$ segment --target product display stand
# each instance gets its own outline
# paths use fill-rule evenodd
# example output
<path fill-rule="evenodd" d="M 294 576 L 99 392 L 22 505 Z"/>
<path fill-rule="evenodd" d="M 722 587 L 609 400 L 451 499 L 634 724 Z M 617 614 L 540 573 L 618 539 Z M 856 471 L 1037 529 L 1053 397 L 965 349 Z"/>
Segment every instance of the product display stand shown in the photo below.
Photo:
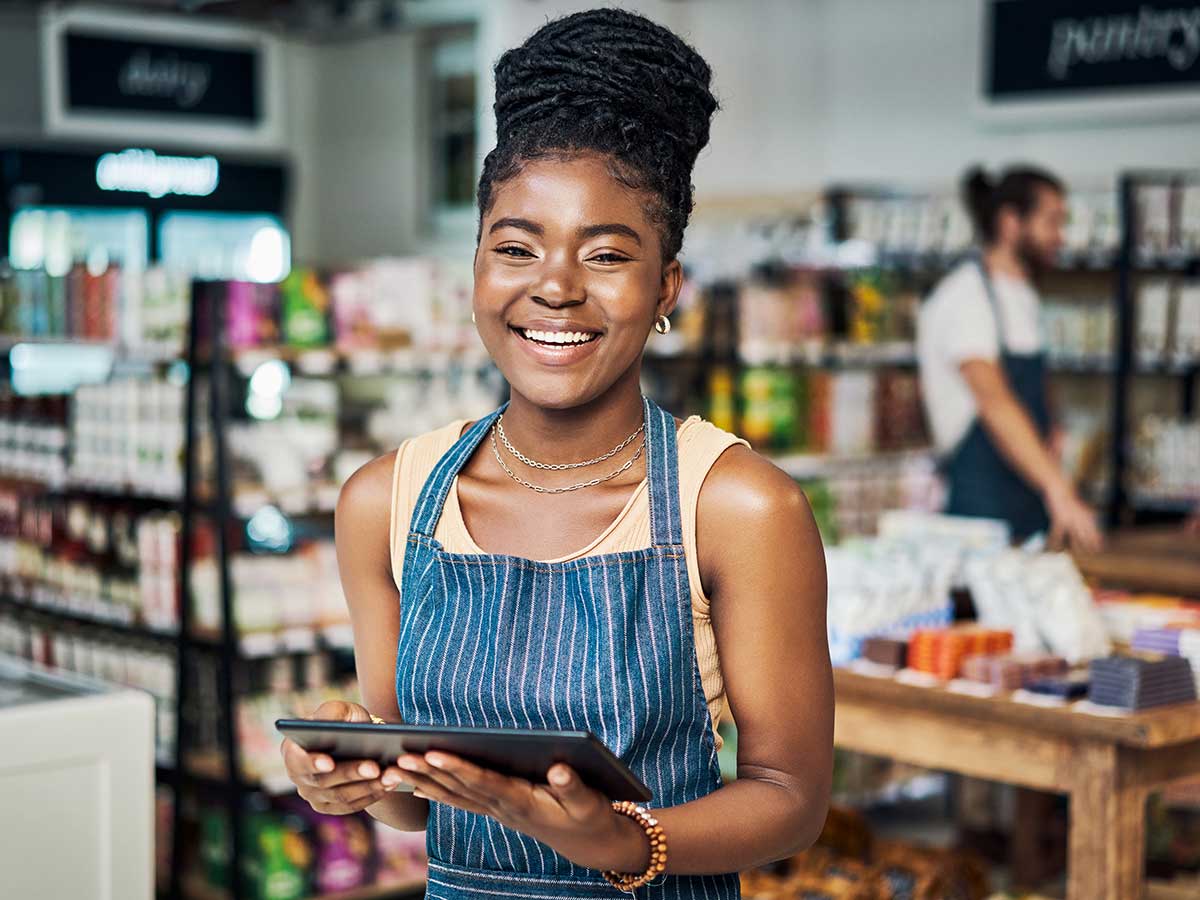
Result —
<path fill-rule="evenodd" d="M 1070 707 L 1047 708 L 1018 702 L 1006 696 L 984 697 L 956 693 L 941 687 L 925 687 L 835 668 L 837 707 L 834 744 L 845 749 L 921 766 L 1069 796 L 1070 820 L 1067 900 L 1134 899 L 1143 896 L 1145 805 L 1148 794 L 1171 782 L 1200 775 L 1200 705 L 1194 703 L 1128 714 L 1096 715 Z"/>
<path fill-rule="evenodd" d="M 228 524 L 238 519 L 233 510 L 227 430 L 233 369 L 225 343 L 225 311 L 218 291 L 206 290 L 206 282 L 195 282 L 192 290 L 186 360 L 188 368 L 186 399 L 184 494 L 182 501 L 181 596 L 177 678 L 178 730 L 175 767 L 169 782 L 176 788 L 173 815 L 170 900 L 203 895 L 239 900 L 246 895 L 242 874 L 248 793 L 260 788 L 243 777 L 236 710 L 236 669 L 244 660 L 235 611 L 235 598 L 231 574 Z M 231 882 L 228 891 L 215 890 L 183 876 L 183 807 L 180 788 L 185 783 L 219 794 L 229 820 L 228 870 Z M 220 765 L 211 774 L 190 771 L 188 753 L 193 743 L 190 731 L 188 667 L 196 650 L 217 655 L 217 694 L 219 698 Z M 192 540 L 197 516 L 211 517 L 216 539 L 216 557 L 222 626 L 219 636 L 199 638 L 192 635 L 193 593 L 190 580 L 193 558 Z M 420 885 L 370 885 L 335 896 L 341 900 L 412 895 L 425 887 Z M 204 423 L 211 432 L 213 453 L 210 491 L 199 491 L 198 431 Z M 208 423 L 199 422 L 200 392 L 206 377 Z M 206 345 L 199 341 L 200 322 L 208 323 Z"/>
<path fill-rule="evenodd" d="M 1200 272 L 1200 259 L 1182 254 L 1168 254 L 1148 258 L 1138 246 L 1139 214 L 1137 192 L 1146 186 L 1167 186 L 1197 179 L 1197 172 L 1125 172 L 1119 177 L 1120 243 L 1117 259 L 1117 290 L 1114 298 L 1116 315 L 1116 336 L 1114 380 L 1110 433 L 1111 480 L 1106 512 L 1107 524 L 1112 527 L 1137 523 L 1140 516 L 1163 514 L 1173 517 L 1189 511 L 1190 504 L 1145 500 L 1129 489 L 1131 442 L 1129 427 L 1131 422 L 1130 397 L 1133 379 L 1142 371 L 1175 376 L 1180 382 L 1180 414 L 1187 418 L 1195 415 L 1195 383 L 1200 374 L 1200 361 L 1196 360 L 1181 366 L 1144 367 L 1139 365 L 1135 352 L 1138 312 L 1136 294 L 1139 277 L 1147 275 L 1182 275 L 1195 278 Z"/>

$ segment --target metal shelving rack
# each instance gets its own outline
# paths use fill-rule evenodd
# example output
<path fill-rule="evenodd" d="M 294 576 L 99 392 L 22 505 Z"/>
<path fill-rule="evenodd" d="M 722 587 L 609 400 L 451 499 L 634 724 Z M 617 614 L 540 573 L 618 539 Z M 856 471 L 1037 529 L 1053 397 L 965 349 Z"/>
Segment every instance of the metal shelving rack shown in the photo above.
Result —
<path fill-rule="evenodd" d="M 1108 526 L 1136 523 L 1144 516 L 1167 515 L 1173 517 L 1185 514 L 1193 504 L 1183 501 L 1141 501 L 1129 490 L 1130 458 L 1130 393 L 1134 377 L 1148 373 L 1178 377 L 1180 381 L 1180 414 L 1186 417 L 1194 417 L 1196 381 L 1200 375 L 1200 359 L 1183 366 L 1166 364 L 1147 368 L 1137 363 L 1134 347 L 1137 325 L 1136 292 L 1139 278 L 1148 275 L 1200 278 L 1200 257 L 1178 254 L 1152 259 L 1143 258 L 1136 244 L 1138 229 L 1137 190 L 1144 185 L 1172 185 L 1200 180 L 1200 171 L 1131 171 L 1120 174 L 1118 182 L 1121 236 L 1117 262 L 1117 287 L 1114 298 L 1117 327 L 1109 455 L 1112 475 L 1106 514 Z"/>
<path fill-rule="evenodd" d="M 234 508 L 226 433 L 236 366 L 224 341 L 225 311 L 221 295 L 208 282 L 193 282 L 190 305 L 190 322 L 185 360 L 189 370 L 185 399 L 185 445 L 180 594 L 180 636 L 178 644 L 177 695 L 178 734 L 173 781 L 175 796 L 173 814 L 170 900 L 191 896 L 197 889 L 196 882 L 187 880 L 177 860 L 183 860 L 183 810 L 180 787 L 188 783 L 219 794 L 229 819 L 229 890 L 210 894 L 240 900 L 245 894 L 241 877 L 248 796 L 263 787 L 246 779 L 242 772 L 236 709 L 237 667 L 248 661 L 238 633 L 230 561 L 231 553 L 229 523 L 240 519 Z M 216 655 L 221 768 L 217 773 L 189 772 L 188 667 L 197 651 Z M 189 575 L 192 565 L 192 537 L 197 516 L 211 517 L 214 527 L 222 628 L 218 636 L 200 638 L 193 634 L 192 619 L 193 599 Z M 208 426 L 212 442 L 211 490 L 201 498 L 197 456 L 200 394 L 207 387 Z M 404 896 L 424 888 L 424 884 L 388 887 L 373 885 L 345 894 L 346 898 Z M 201 344 L 199 325 L 206 322 L 207 344 Z"/>
<path fill-rule="evenodd" d="M 180 515 L 181 527 L 178 582 L 179 628 L 166 631 L 72 607 L 28 602 L 16 597 L 0 596 L 0 607 L 24 618 L 56 626 L 67 625 L 170 651 L 175 660 L 175 710 L 177 726 L 173 758 L 158 760 L 155 780 L 172 791 L 173 805 L 171 837 L 171 868 L 169 884 L 159 894 L 161 900 L 216 896 L 239 900 L 246 894 L 241 877 L 248 799 L 257 792 L 276 793 L 275 787 L 245 777 L 241 764 L 236 704 L 239 668 L 254 660 L 317 651 L 350 650 L 341 640 L 314 632 L 311 645 L 296 647 L 285 642 L 246 644 L 238 633 L 231 570 L 231 523 L 248 520 L 250 512 L 239 509 L 233 498 L 227 432 L 236 391 L 255 352 L 265 359 L 283 359 L 305 371 L 309 355 L 329 357 L 333 362 L 308 375 L 342 375 L 396 373 L 427 376 L 434 372 L 394 360 L 383 360 L 366 369 L 332 349 L 296 351 L 282 346 L 238 353 L 225 345 L 225 308 L 219 282 L 195 281 L 189 300 L 189 324 L 184 351 L 144 358 L 108 342 L 61 337 L 33 338 L 46 343 L 79 343 L 112 348 L 115 360 L 132 363 L 138 371 L 181 362 L 187 369 L 184 410 L 183 489 L 181 497 L 161 497 L 74 485 L 63 488 L 29 481 L 30 489 L 101 501 L 115 501 L 141 509 L 174 511 Z M 225 891 L 206 888 L 182 870 L 187 848 L 184 797 L 191 788 L 222 804 L 228 816 L 230 886 Z M 194 626 L 193 588 L 190 581 L 198 519 L 212 522 L 222 625 L 219 634 L 199 633 Z M 199 766 L 190 755 L 195 741 L 193 722 L 193 673 L 200 658 L 216 664 L 220 749 L 213 766 Z M 413 896 L 425 890 L 421 884 L 373 885 L 329 896 L 333 900 Z M 295 513 L 323 532 L 332 525 L 332 508 L 317 507 Z M 202 472 L 199 447 L 205 430 L 213 451 Z M 0 353 L 25 340 L 0 336 Z M 28 481 L 0 475 L 5 481 Z"/>

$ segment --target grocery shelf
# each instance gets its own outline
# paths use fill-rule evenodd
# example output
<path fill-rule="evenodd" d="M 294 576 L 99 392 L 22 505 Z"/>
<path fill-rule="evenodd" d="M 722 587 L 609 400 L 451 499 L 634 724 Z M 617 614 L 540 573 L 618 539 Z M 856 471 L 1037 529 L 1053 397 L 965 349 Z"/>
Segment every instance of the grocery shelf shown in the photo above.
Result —
<path fill-rule="evenodd" d="M 1051 372 L 1069 374 L 1101 374 L 1110 375 L 1115 372 L 1116 365 L 1114 359 L 1110 356 L 1096 356 L 1094 357 L 1075 357 L 1053 358 L 1048 360 L 1047 365 Z"/>
<path fill-rule="evenodd" d="M 1133 270 L 1136 274 L 1147 275 L 1174 276 L 1179 275 L 1194 275 L 1200 271 L 1200 255 L 1180 252 L 1155 255 L 1135 254 Z"/>
<path fill-rule="evenodd" d="M 173 646 L 179 638 L 176 631 L 152 628 L 135 622 L 89 614 L 54 604 L 33 603 L 7 595 L 0 595 L 0 610 L 5 607 L 41 617 L 50 618 L 62 623 L 100 629 L 127 637 L 151 640 Z"/>
<path fill-rule="evenodd" d="M 42 346 L 84 347 L 110 351 L 114 363 L 134 363 L 148 365 L 168 364 L 182 359 L 182 349 L 169 345 L 128 346 L 112 339 L 93 338 L 65 335 L 18 335 L 6 334 L 0 336 L 0 353 L 7 353 L 17 344 L 34 344 Z"/>
<path fill-rule="evenodd" d="M 767 366 L 825 369 L 847 369 L 877 367 L 914 367 L 917 363 L 915 349 L 909 341 L 896 345 L 869 345 L 839 344 L 815 350 L 791 347 L 752 349 L 737 355 L 736 364 L 749 367 Z M 652 365 L 707 365 L 721 362 L 691 352 L 676 354 L 646 354 L 643 360 Z"/>
<path fill-rule="evenodd" d="M 98 501 L 112 501 L 168 509 L 178 509 L 182 507 L 182 497 L 167 494 L 150 492 L 126 484 L 99 485 L 95 483 L 69 479 L 61 484 L 40 479 L 24 474 L 0 472 L 0 482 L 47 493 L 65 494 Z"/>
<path fill-rule="evenodd" d="M 209 787 L 214 790 L 227 792 L 240 790 L 265 794 L 274 797 L 287 796 L 295 792 L 295 786 L 282 773 L 263 779 L 248 776 L 243 772 L 235 784 L 228 776 L 227 769 L 219 751 L 218 750 L 189 753 L 184 766 L 184 781 Z"/>
<path fill-rule="evenodd" d="M 265 659 L 295 654 L 302 654 L 320 651 L 348 651 L 353 649 L 352 635 L 348 625 L 336 625 L 322 628 L 306 627 L 289 628 L 278 631 L 241 634 L 237 636 L 237 651 L 244 659 Z M 194 630 L 191 642 L 192 646 L 218 652 L 223 647 L 223 636 L 218 632 Z"/>
<path fill-rule="evenodd" d="M 798 453 L 767 457 L 777 466 L 794 479 L 801 480 L 818 478 L 840 470 L 868 465 L 886 467 L 897 467 L 910 463 L 934 460 L 934 451 L 929 448 L 866 452 L 858 454 L 820 454 Z"/>
<path fill-rule="evenodd" d="M 1135 374 L 1139 375 L 1160 376 L 1191 377 L 1200 372 L 1200 360 L 1179 361 L 1140 362 L 1136 365 Z"/>
<path fill-rule="evenodd" d="M 0 483 L 7 483 L 46 493 L 59 494 L 97 502 L 109 502 L 138 507 L 182 512 L 184 504 L 183 497 L 146 492 L 129 486 L 111 485 L 69 481 L 61 485 L 21 475 L 0 473 Z M 338 485 L 330 483 L 313 486 L 306 495 L 295 497 L 276 497 L 264 491 L 252 489 L 238 491 L 232 495 L 229 512 L 235 517 L 248 519 L 261 509 L 268 506 L 277 508 L 288 517 L 328 517 L 334 514 L 339 489 Z M 198 497 L 192 501 L 192 509 L 198 514 L 212 516 L 216 514 L 216 507 L 211 499 Z"/>
<path fill-rule="evenodd" d="M 300 374 L 309 377 L 335 376 L 424 375 L 456 368 L 482 369 L 491 365 L 489 359 L 482 355 L 465 355 L 462 350 L 449 349 L 440 352 L 417 355 L 408 349 L 340 348 L 335 346 L 303 348 L 280 345 L 228 349 L 228 361 L 241 375 L 248 376 L 265 363 L 278 361 L 286 363 Z"/>
<path fill-rule="evenodd" d="M 1200 507 L 1200 495 L 1192 496 L 1183 495 L 1179 496 L 1161 495 L 1137 492 L 1133 492 L 1130 496 L 1130 504 L 1135 510 L 1186 515 Z"/>

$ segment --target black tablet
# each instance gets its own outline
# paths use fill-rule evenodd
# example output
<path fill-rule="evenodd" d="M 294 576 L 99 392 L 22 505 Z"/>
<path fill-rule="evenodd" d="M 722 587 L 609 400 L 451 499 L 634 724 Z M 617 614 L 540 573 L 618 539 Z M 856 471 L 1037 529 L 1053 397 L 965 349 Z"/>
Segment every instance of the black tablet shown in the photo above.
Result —
<path fill-rule="evenodd" d="M 650 801 L 653 793 L 591 732 L 455 727 L 431 727 L 280 718 L 276 723 L 277 730 L 310 752 L 323 752 L 338 760 L 368 759 L 391 766 L 399 756 L 408 753 L 420 754 L 436 750 L 452 754 L 492 770 L 544 784 L 549 767 L 561 762 L 572 767 L 588 786 L 599 791 L 611 800 Z"/>

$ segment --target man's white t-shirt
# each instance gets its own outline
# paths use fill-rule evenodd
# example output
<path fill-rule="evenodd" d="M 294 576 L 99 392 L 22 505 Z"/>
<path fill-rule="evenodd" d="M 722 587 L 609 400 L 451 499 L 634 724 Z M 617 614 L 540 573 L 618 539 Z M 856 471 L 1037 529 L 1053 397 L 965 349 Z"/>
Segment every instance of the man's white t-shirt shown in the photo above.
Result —
<path fill-rule="evenodd" d="M 975 261 L 967 261 L 948 274 L 922 303 L 917 321 L 917 355 L 922 396 L 937 452 L 948 453 L 963 439 L 976 417 L 977 409 L 973 395 L 959 369 L 960 363 L 972 359 L 995 360 L 999 358 L 999 341 L 995 319 L 981 272 Z M 1015 354 L 1035 354 L 1042 350 L 1039 297 L 1029 281 L 1000 274 L 991 277 L 1007 350 Z"/>

